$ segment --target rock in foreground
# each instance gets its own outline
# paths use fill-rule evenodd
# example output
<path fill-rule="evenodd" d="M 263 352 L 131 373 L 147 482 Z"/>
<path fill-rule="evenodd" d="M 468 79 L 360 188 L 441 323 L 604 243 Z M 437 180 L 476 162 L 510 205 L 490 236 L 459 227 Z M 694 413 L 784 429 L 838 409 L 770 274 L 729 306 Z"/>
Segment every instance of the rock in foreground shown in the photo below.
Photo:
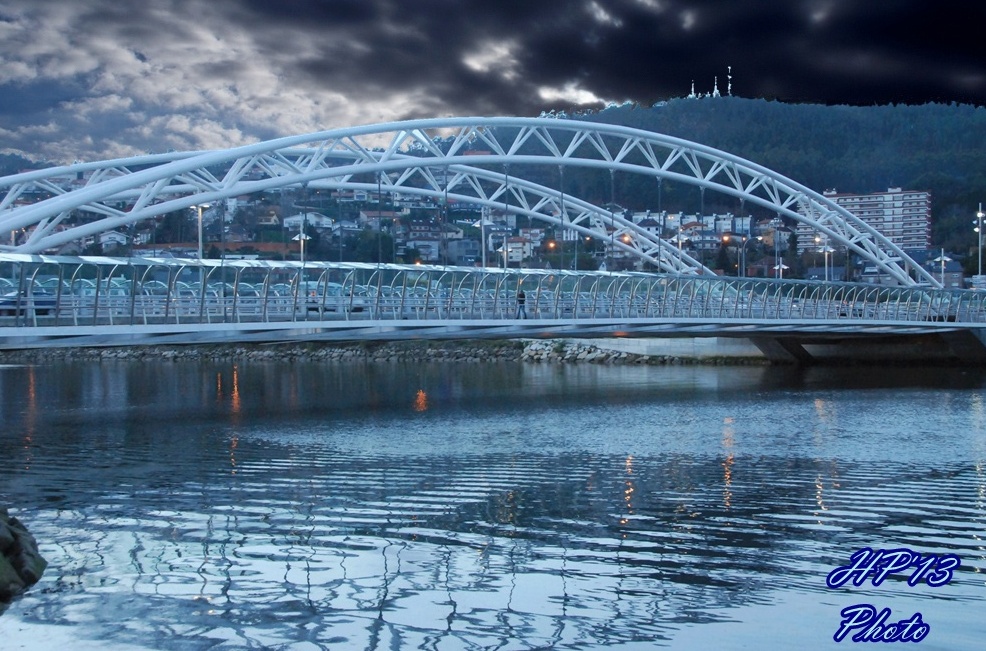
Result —
<path fill-rule="evenodd" d="M 6 508 L 0 508 L 0 603 L 6 602 L 24 591 L 39 580 L 47 566 L 47 562 L 40 555 L 35 539 L 15 517 L 10 516 Z"/>

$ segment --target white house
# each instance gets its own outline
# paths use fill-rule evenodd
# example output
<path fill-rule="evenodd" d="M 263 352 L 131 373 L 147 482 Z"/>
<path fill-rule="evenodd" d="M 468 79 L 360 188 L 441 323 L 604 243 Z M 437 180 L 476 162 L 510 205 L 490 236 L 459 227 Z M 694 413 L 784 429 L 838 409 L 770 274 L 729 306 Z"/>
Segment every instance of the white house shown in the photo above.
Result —
<path fill-rule="evenodd" d="M 437 238 L 425 236 L 407 240 L 405 247 L 416 249 L 420 254 L 422 262 L 436 262 L 440 260 L 441 256 L 441 241 Z"/>
<path fill-rule="evenodd" d="M 330 229 L 333 224 L 333 219 L 319 213 L 309 212 L 294 215 L 284 218 L 282 222 L 283 227 L 288 230 L 294 232 L 300 232 L 303 223 L 307 221 L 308 226 L 314 228 L 319 231 Z"/>
<path fill-rule="evenodd" d="M 127 244 L 129 239 L 126 234 L 113 230 L 115 231 L 107 231 L 99 234 L 99 240 L 100 244 L 103 248 L 120 247 L 125 247 Z"/>

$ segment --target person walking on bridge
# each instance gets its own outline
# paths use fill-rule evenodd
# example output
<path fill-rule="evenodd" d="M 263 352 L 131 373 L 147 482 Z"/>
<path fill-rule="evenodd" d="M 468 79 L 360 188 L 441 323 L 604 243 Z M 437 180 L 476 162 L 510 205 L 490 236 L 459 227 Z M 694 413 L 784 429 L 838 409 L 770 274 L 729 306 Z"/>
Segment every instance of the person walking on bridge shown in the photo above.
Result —
<path fill-rule="evenodd" d="M 515 318 L 520 319 L 520 318 L 527 319 L 526 306 L 526 295 L 523 289 L 519 288 L 516 296 L 517 306 L 517 313 Z"/>

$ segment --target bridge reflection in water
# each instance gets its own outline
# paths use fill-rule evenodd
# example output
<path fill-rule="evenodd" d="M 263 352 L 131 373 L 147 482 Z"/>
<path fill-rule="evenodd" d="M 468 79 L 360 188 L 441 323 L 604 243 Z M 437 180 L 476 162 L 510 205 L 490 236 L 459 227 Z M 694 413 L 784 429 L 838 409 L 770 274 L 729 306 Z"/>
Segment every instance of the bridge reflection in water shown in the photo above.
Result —
<path fill-rule="evenodd" d="M 57 257 L 0 253 L 0 347 L 311 340 L 388 340 L 408 338 L 476 338 L 574 336 L 618 336 L 897 335 L 964 331 L 981 332 L 986 320 L 985 292 L 918 287 L 629 272 L 577 272 L 542 269 L 510 269 L 352 263 L 203 260 L 157 258 Z M 524 290 L 526 319 L 518 319 L 517 292 Z"/>
<path fill-rule="evenodd" d="M 824 577 L 860 547 L 950 551 L 963 560 L 953 582 L 937 590 L 888 581 L 879 591 L 879 603 L 901 618 L 919 610 L 933 629 L 926 643 L 938 649 L 980 649 L 985 561 L 981 537 L 986 511 L 986 428 L 982 427 L 986 370 L 927 368 L 904 373 L 862 368 L 675 367 L 517 364 L 326 364 L 206 360 L 181 364 L 128 361 L 110 364 L 63 362 L 0 368 L 0 458 L 6 460 L 0 491 L 42 544 L 49 566 L 40 583 L 0 617 L 4 649 L 324 649 L 556 649 L 822 649 L 838 627 L 840 609 L 864 599 L 864 588 L 827 589 Z"/>

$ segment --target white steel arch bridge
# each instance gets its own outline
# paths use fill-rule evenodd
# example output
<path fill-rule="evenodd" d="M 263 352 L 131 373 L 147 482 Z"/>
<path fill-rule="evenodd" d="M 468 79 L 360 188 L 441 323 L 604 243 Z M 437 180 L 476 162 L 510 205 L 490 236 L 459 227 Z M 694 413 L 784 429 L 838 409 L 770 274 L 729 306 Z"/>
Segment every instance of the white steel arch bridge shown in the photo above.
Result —
<path fill-rule="evenodd" d="M 867 224 L 812 190 L 750 161 L 692 142 L 626 127 L 544 118 L 449 118 L 353 127 L 291 137 L 220 151 L 173 153 L 70 165 L 0 178 L 0 233 L 11 232 L 11 242 L 0 246 L 0 349 L 169 343 L 386 340 L 416 338 L 683 337 L 734 337 L 752 339 L 769 357 L 805 359 L 804 342 L 914 336 L 941 338 L 959 359 L 986 362 L 986 294 L 941 288 L 939 281 Z M 168 213 L 245 194 L 289 187 L 378 190 L 467 202 L 522 215 L 603 240 L 658 267 L 659 273 L 627 273 L 283 261 L 243 261 L 164 258 L 48 256 L 61 245 Z M 747 201 L 809 226 L 872 264 L 898 284 L 894 287 L 839 283 L 718 277 L 678 247 L 612 211 L 565 192 L 563 171 L 571 166 L 640 174 L 710 189 Z M 510 171 L 546 165 L 558 168 L 559 187 L 547 187 Z M 516 310 L 521 288 L 527 293 L 526 317 Z"/>
<path fill-rule="evenodd" d="M 710 189 L 755 204 L 808 226 L 876 267 L 899 284 L 941 286 L 940 281 L 869 225 L 817 192 L 751 161 L 687 140 L 621 126 L 552 118 L 441 118 L 351 127 L 283 138 L 219 151 L 169 153 L 63 166 L 0 178 L 0 233 L 13 233 L 12 242 L 0 246 L 0 251 L 31 254 L 49 251 L 75 240 L 174 211 L 231 197 L 281 187 L 382 190 L 469 202 L 522 215 L 605 240 L 669 273 L 702 275 L 712 273 L 674 243 L 656 236 L 619 214 L 564 193 L 564 187 L 550 188 L 510 174 L 510 166 L 555 165 L 562 180 L 564 168 L 581 167 L 640 174 Z M 72 219 L 78 210 L 98 217 L 81 223 Z"/>

